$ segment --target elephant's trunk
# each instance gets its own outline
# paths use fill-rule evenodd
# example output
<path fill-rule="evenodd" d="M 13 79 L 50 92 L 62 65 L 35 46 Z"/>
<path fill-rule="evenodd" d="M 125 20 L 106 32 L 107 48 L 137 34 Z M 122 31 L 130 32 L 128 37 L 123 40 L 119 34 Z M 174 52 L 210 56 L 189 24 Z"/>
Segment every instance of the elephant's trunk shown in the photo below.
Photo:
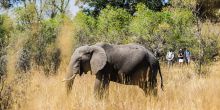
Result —
<path fill-rule="evenodd" d="M 66 87 L 67 95 L 71 92 L 73 83 L 74 83 L 75 78 L 77 74 L 73 74 L 70 78 L 62 80 L 65 81 L 66 81 Z"/>
<path fill-rule="evenodd" d="M 66 87 L 67 93 L 68 95 L 72 89 L 72 86 L 74 82 L 74 80 L 76 76 L 76 75 L 80 73 L 80 63 L 78 59 L 78 56 L 77 55 L 73 55 L 71 58 L 71 60 L 68 66 L 67 71 L 68 72 L 67 76 L 63 81 L 67 82 L 66 83 Z"/>
<path fill-rule="evenodd" d="M 80 71 L 79 68 L 73 68 L 73 65 L 75 64 L 71 63 L 70 64 L 68 68 L 68 73 L 67 77 L 62 81 L 65 81 L 66 82 L 66 86 L 67 94 L 69 94 L 72 89 L 72 86 L 74 82 L 74 80 L 78 73 L 79 75 Z"/>

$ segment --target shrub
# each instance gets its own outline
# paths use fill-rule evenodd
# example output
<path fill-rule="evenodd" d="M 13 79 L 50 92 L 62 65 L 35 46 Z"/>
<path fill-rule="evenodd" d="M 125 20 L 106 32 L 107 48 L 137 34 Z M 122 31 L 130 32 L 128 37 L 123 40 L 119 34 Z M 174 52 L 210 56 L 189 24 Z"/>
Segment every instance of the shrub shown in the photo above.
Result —
<path fill-rule="evenodd" d="M 25 72 L 25 73 L 31 69 L 31 54 L 30 49 L 26 48 L 24 48 L 20 50 L 18 59 L 16 65 L 16 69 L 20 72 Z"/>

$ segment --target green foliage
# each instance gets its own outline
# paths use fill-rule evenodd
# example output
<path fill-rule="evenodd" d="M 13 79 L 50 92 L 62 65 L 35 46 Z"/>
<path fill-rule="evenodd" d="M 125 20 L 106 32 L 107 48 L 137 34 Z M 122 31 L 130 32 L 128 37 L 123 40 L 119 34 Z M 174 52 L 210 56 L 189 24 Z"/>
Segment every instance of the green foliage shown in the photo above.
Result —
<path fill-rule="evenodd" d="M 171 10 L 167 8 L 160 12 L 156 12 L 151 10 L 144 4 L 138 4 L 136 8 L 137 10 L 132 17 L 125 9 L 120 8 L 116 8 L 112 6 L 108 6 L 100 12 L 99 16 L 95 18 L 86 14 L 83 12 L 79 12 L 76 16 L 73 22 L 75 23 L 75 36 L 78 40 L 80 45 L 85 44 L 91 44 L 100 41 L 108 42 L 117 44 L 135 42 L 140 43 L 153 50 L 159 51 L 163 54 L 170 48 L 177 51 L 181 48 L 187 48 L 191 50 L 194 55 L 198 56 L 199 45 L 195 36 L 195 17 L 192 11 L 187 8 L 176 8 Z M 211 46 L 207 44 L 207 48 Z"/>
<path fill-rule="evenodd" d="M 60 17 L 56 17 L 54 18 L 42 21 L 41 26 L 39 32 L 35 33 L 34 35 L 34 39 L 30 39 L 31 44 L 28 44 L 31 46 L 34 60 L 35 62 L 38 66 L 42 66 L 46 74 L 48 75 L 51 71 L 56 72 L 59 65 L 60 55 L 59 50 L 55 44 L 56 43 L 56 39 L 58 35 L 60 23 L 61 20 Z M 52 69 L 51 65 L 55 65 L 57 67 Z M 54 58 L 55 57 L 57 58 Z"/>
<path fill-rule="evenodd" d="M 97 17 L 103 9 L 105 9 L 109 7 L 107 6 L 111 6 L 115 8 L 121 8 L 125 9 L 131 14 L 135 13 L 136 9 L 135 8 L 136 4 L 141 3 L 145 4 L 149 9 L 156 11 L 160 11 L 162 9 L 163 5 L 161 0 L 76 0 L 76 4 L 83 9 L 83 11 L 89 15 Z"/>
<path fill-rule="evenodd" d="M 185 9 L 177 9 L 173 11 L 172 16 L 172 21 L 174 21 L 169 24 L 172 26 L 172 33 L 169 38 L 168 36 L 167 39 L 167 40 L 169 44 L 173 44 L 173 45 L 173 47 L 181 48 L 186 47 L 190 47 L 194 46 L 192 45 L 197 43 L 194 42 L 197 42 L 194 36 L 195 35 L 194 32 L 193 28 L 194 20 L 195 19 L 193 14 L 192 11 Z M 171 43 L 174 42 L 174 39 L 176 44 Z M 195 46 L 197 45 L 194 45 Z"/>
<path fill-rule="evenodd" d="M 15 9 L 17 20 L 16 19 L 18 26 L 18 28 L 21 30 L 30 29 L 34 24 L 35 23 L 37 22 L 37 17 L 36 8 L 35 4 L 28 4 L 26 8 L 24 7 L 20 7 L 16 8 L 16 11 Z"/>
<path fill-rule="evenodd" d="M 146 39 L 150 40 L 151 35 L 153 31 L 158 25 L 160 21 L 160 17 L 159 19 L 158 14 L 152 11 L 147 8 L 146 8 L 144 4 L 139 4 L 137 7 L 137 12 L 136 10 L 135 16 L 131 22 L 129 29 L 131 33 L 132 33 L 136 36 L 141 36 L 139 37 L 145 36 Z"/>
<path fill-rule="evenodd" d="M 89 16 L 82 12 L 78 12 L 76 16 L 73 21 L 75 30 L 74 29 L 75 33 L 75 36 L 77 40 L 80 45 L 84 44 L 88 44 L 92 42 L 94 42 L 95 38 L 94 36 L 96 29 L 97 25 L 96 27 L 96 22 L 97 22 L 93 17 Z"/>
<path fill-rule="evenodd" d="M 151 10 L 150 10 L 143 4 L 138 4 L 137 6 L 137 10 L 134 17 L 130 24 L 129 29 L 130 33 L 134 36 L 135 36 L 135 41 L 139 43 L 141 43 L 149 47 L 154 50 L 159 50 L 160 52 L 164 52 L 168 49 L 171 48 L 175 50 L 177 50 L 180 48 L 188 47 L 196 49 L 197 46 L 198 48 L 198 44 L 195 36 L 193 27 L 194 25 L 194 16 L 191 10 L 185 9 L 181 9 L 177 8 L 174 10 L 164 10 L 160 12 L 155 12 Z"/>
<path fill-rule="evenodd" d="M 101 36 L 102 40 L 105 41 L 108 39 L 109 39 L 109 42 L 116 42 L 120 43 L 122 41 L 119 41 L 125 39 L 126 35 L 128 32 L 128 28 L 131 18 L 130 14 L 125 10 L 120 8 L 116 8 L 109 6 L 107 6 L 107 8 L 102 10 L 99 17 L 98 16 L 97 31 L 98 35 Z"/>
<path fill-rule="evenodd" d="M 214 35 L 210 36 L 203 36 L 202 44 L 203 48 L 203 52 L 204 52 L 203 54 L 204 58 L 203 56 L 203 61 L 206 61 L 201 63 L 205 63 L 210 62 L 216 59 L 213 57 L 216 57 L 219 53 L 219 51 L 220 47 L 218 41 L 219 43 L 218 38 L 219 40 L 218 36 Z"/>
<path fill-rule="evenodd" d="M 74 22 L 75 32 L 75 36 L 78 40 L 80 44 L 91 44 L 98 41 L 104 41 L 114 43 L 118 43 L 129 42 L 128 33 L 129 24 L 132 18 L 132 16 L 124 9 L 120 8 L 116 8 L 109 6 L 107 6 L 107 8 L 102 10 L 99 17 L 97 17 L 97 19 L 82 12 L 78 12 L 78 13 L 74 19 L 73 22 Z"/>
<path fill-rule="evenodd" d="M 52 43 L 53 41 L 54 43 L 57 36 L 59 27 L 60 20 L 55 18 L 47 20 L 46 20 L 42 22 L 41 30 L 40 35 L 42 36 L 39 36 L 43 38 L 45 43 L 48 44 Z"/>
<path fill-rule="evenodd" d="M 13 30 L 13 22 L 9 16 L 5 15 L 0 15 L 0 57 L 5 54 L 5 50 L 4 48 L 8 45 L 10 36 L 11 36 L 10 34 Z"/>
<path fill-rule="evenodd" d="M 3 38 L 5 36 L 11 36 L 9 34 L 10 32 L 13 28 L 13 23 L 10 17 L 6 15 L 0 15 L 0 38 Z"/>
<path fill-rule="evenodd" d="M 21 72 L 26 72 L 31 69 L 31 64 L 34 64 L 38 67 L 42 68 L 47 76 L 48 75 L 51 73 L 56 73 L 60 63 L 60 56 L 61 54 L 59 49 L 56 44 L 56 40 L 58 36 L 59 32 L 60 26 L 62 23 L 62 19 L 66 18 L 64 17 L 66 16 L 57 16 L 55 17 L 50 19 L 40 20 L 42 21 L 32 28 L 20 31 L 18 32 L 27 33 L 25 36 L 28 36 L 27 39 L 23 45 L 22 49 L 21 50 L 18 54 L 19 54 L 19 56 L 17 60 L 16 69 L 20 71 Z M 21 26 L 23 25 L 17 24 Z M 34 25 L 29 25 L 32 26 Z"/>

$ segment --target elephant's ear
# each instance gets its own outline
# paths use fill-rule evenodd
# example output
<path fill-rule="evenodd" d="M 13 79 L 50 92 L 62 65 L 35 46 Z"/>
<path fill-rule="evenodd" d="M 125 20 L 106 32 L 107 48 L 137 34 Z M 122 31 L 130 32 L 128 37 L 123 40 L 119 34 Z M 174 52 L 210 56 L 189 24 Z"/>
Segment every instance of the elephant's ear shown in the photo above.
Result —
<path fill-rule="evenodd" d="M 93 52 L 90 62 L 92 74 L 95 74 L 102 69 L 103 69 L 107 62 L 107 57 L 105 52 L 103 48 L 96 46 L 91 46 L 92 48 L 92 52 Z"/>

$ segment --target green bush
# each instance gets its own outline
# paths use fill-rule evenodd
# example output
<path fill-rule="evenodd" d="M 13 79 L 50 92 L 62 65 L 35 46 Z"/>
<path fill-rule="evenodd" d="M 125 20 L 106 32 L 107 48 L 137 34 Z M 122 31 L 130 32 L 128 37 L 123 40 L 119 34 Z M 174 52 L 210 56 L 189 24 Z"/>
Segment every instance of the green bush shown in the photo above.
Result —
<path fill-rule="evenodd" d="M 96 19 L 90 16 L 89 16 L 82 12 L 78 12 L 73 21 L 73 25 L 75 29 L 74 32 L 75 36 L 74 36 L 77 42 L 77 45 L 89 44 L 94 42 L 96 41 L 96 37 L 95 36 L 97 27 L 96 24 L 97 23 Z"/>
<path fill-rule="evenodd" d="M 116 8 L 109 6 L 106 7 L 106 8 L 102 10 L 98 18 L 97 27 L 97 31 L 98 35 L 97 35 L 101 41 L 104 41 L 114 43 L 123 43 L 121 42 L 125 39 L 129 39 L 127 38 L 129 35 L 128 30 L 129 24 L 131 20 L 132 17 L 131 16 L 125 9 L 120 8 Z"/>

